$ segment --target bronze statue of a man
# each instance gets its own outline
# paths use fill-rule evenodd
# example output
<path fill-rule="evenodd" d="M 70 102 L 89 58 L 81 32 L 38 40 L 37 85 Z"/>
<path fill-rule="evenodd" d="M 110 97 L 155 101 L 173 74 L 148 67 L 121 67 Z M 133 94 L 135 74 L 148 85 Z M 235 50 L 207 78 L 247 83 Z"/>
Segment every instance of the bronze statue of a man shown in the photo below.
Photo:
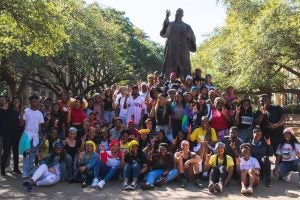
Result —
<path fill-rule="evenodd" d="M 184 81 L 186 76 L 191 74 L 190 51 L 195 53 L 196 49 L 196 39 L 192 29 L 190 26 L 182 21 L 183 13 L 183 9 L 180 8 L 176 10 L 175 21 L 169 22 L 170 11 L 167 9 L 166 15 L 160 35 L 162 37 L 167 38 L 164 53 L 164 61 L 162 71 L 163 74 L 169 76 L 170 72 L 174 72 Z"/>

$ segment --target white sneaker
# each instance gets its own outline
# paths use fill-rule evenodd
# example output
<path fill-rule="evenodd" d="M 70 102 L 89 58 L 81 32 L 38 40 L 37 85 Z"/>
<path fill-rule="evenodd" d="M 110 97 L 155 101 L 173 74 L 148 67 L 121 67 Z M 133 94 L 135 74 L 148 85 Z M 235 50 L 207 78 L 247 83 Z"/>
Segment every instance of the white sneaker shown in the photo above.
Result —
<path fill-rule="evenodd" d="M 248 192 L 246 187 L 243 186 L 241 190 L 241 194 L 246 194 Z"/>
<path fill-rule="evenodd" d="M 252 194 L 253 192 L 253 188 L 252 187 L 248 187 L 247 189 L 247 193 Z"/>
<path fill-rule="evenodd" d="M 216 191 L 220 193 L 221 192 L 222 192 L 223 185 L 221 184 L 223 183 L 216 183 L 214 188 L 215 190 Z"/>
<path fill-rule="evenodd" d="M 105 181 L 103 180 L 102 180 L 96 185 L 101 189 L 103 189 L 104 185 L 105 185 Z"/>
<path fill-rule="evenodd" d="M 99 182 L 98 178 L 94 178 L 92 182 L 91 187 L 96 187 Z"/>

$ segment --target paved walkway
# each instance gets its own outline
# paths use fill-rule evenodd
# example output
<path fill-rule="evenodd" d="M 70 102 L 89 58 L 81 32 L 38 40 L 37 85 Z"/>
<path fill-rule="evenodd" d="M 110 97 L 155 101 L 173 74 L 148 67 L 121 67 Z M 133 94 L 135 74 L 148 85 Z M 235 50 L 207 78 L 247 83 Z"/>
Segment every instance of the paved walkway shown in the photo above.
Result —
<path fill-rule="evenodd" d="M 22 185 L 23 180 L 20 176 L 9 173 L 8 174 L 5 178 L 1 177 L 0 180 L 0 199 L 57 199 L 55 200 L 64 199 L 107 199 L 175 199 L 240 199 L 258 198 L 269 199 L 300 199 L 300 188 L 294 183 L 286 183 L 286 182 L 273 179 L 272 183 L 272 187 L 267 188 L 262 184 L 254 188 L 254 193 L 250 196 L 245 196 L 240 194 L 240 187 L 238 182 L 233 180 L 228 187 L 224 189 L 223 193 L 219 194 L 210 194 L 207 189 L 197 189 L 190 183 L 185 189 L 179 188 L 179 183 L 175 182 L 160 188 L 156 188 L 151 191 L 143 191 L 138 187 L 136 191 L 121 191 L 121 181 L 113 181 L 105 185 L 103 190 L 89 187 L 82 189 L 80 184 L 59 183 L 56 185 L 48 187 L 35 187 L 32 193 L 28 193 Z M 204 186 L 206 187 L 207 183 L 203 182 Z"/>

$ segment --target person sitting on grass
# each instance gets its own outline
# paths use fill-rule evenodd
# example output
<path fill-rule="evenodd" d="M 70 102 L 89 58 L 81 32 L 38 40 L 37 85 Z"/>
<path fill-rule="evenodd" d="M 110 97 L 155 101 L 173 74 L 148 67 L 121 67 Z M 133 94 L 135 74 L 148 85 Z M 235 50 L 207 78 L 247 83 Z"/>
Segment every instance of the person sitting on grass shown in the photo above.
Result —
<path fill-rule="evenodd" d="M 202 165 L 202 161 L 200 157 L 196 153 L 192 152 L 189 150 L 190 146 L 188 141 L 184 139 L 181 143 L 181 150 L 177 151 L 174 155 L 175 163 L 177 168 L 179 172 L 179 177 L 181 181 L 181 187 L 185 187 L 188 179 L 190 181 L 196 178 L 194 182 L 195 187 L 202 188 L 202 184 L 200 182 L 200 173 L 199 166 Z"/>
<path fill-rule="evenodd" d="M 239 173 L 241 177 L 241 193 L 244 194 L 252 194 L 253 192 L 253 187 L 257 185 L 259 183 L 260 171 L 260 167 L 259 163 L 257 159 L 253 157 L 251 157 L 251 148 L 249 144 L 247 143 L 243 143 L 240 148 L 242 153 L 241 157 L 236 159 L 237 168 Z"/>
<path fill-rule="evenodd" d="M 72 160 L 71 156 L 67 154 L 64 148 L 63 142 L 59 141 L 53 144 L 53 151 L 43 162 L 34 173 L 31 179 L 23 182 L 23 186 L 25 186 L 28 192 L 31 192 L 33 188 L 33 185 L 40 186 L 46 186 L 53 185 L 60 181 L 61 180 L 69 180 L 71 177 L 72 164 Z"/>
<path fill-rule="evenodd" d="M 122 153 L 120 149 L 120 142 L 117 140 L 112 140 L 110 143 L 110 150 L 106 152 L 103 148 L 101 151 L 100 156 L 101 161 L 100 164 L 100 172 L 99 170 L 101 181 L 96 185 L 101 189 L 103 189 L 104 185 L 110 180 L 114 178 L 117 178 L 119 174 L 121 166 L 123 166 L 122 159 Z"/>
<path fill-rule="evenodd" d="M 166 183 L 171 181 L 176 178 L 178 174 L 178 170 L 174 168 L 174 160 L 173 155 L 169 153 L 168 148 L 169 150 L 169 145 L 166 143 L 161 143 L 159 146 L 159 153 L 152 154 L 148 154 L 148 162 L 152 170 L 148 172 L 146 179 L 146 183 L 145 184 L 141 186 L 142 190 L 147 190 L 152 189 L 154 188 L 154 184 L 159 187 Z"/>
<path fill-rule="evenodd" d="M 218 142 L 215 146 L 215 154 L 211 156 L 211 152 L 210 154 L 206 154 L 205 167 L 205 171 L 208 171 L 210 168 L 209 183 L 208 188 L 211 193 L 218 192 L 222 192 L 223 188 L 224 187 L 228 185 L 231 178 L 233 174 L 234 167 L 234 163 L 232 158 L 228 155 L 225 154 L 225 144 L 221 142 Z"/>
<path fill-rule="evenodd" d="M 294 134 L 294 132 L 292 128 L 285 128 L 283 132 L 284 139 L 285 141 L 278 145 L 278 147 L 276 151 L 277 156 L 276 157 L 274 172 L 278 174 L 280 178 L 285 180 L 288 181 L 289 179 L 289 175 L 291 171 L 297 171 L 300 177 L 300 145 Z M 299 182 L 299 188 L 300 186 L 300 180 Z"/>
<path fill-rule="evenodd" d="M 75 176 L 73 180 L 70 182 L 76 181 L 80 178 L 82 185 L 82 187 L 87 187 L 88 183 L 92 183 L 91 186 L 94 187 L 96 186 L 98 182 L 99 172 L 99 167 L 100 163 L 98 154 L 94 151 L 96 151 L 96 146 L 94 142 L 92 141 L 86 141 L 85 144 L 85 150 L 79 153 L 75 172 Z"/>
<path fill-rule="evenodd" d="M 147 160 L 145 155 L 139 148 L 139 144 L 136 140 L 132 140 L 129 144 L 129 152 L 125 154 L 125 158 L 124 159 L 125 163 L 124 170 L 123 172 L 124 176 L 123 190 L 133 190 L 136 188 L 138 179 L 141 175 L 146 173 L 148 169 L 147 164 Z M 132 179 L 132 183 L 128 185 L 128 182 L 131 177 Z"/>

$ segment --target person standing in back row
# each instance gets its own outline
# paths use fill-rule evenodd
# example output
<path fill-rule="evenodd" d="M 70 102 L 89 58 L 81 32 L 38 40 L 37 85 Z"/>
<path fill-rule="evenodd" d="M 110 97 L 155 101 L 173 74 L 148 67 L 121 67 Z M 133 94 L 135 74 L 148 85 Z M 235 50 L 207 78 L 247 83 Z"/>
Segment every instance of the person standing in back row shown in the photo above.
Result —
<path fill-rule="evenodd" d="M 260 110 L 257 111 L 254 123 L 260 126 L 261 129 L 263 134 L 263 137 L 271 139 L 271 143 L 273 147 L 274 150 L 277 149 L 278 144 L 282 143 L 284 141 L 282 133 L 284 129 L 285 118 L 284 115 L 284 111 L 282 107 L 278 105 L 271 105 L 271 99 L 270 95 L 266 94 L 262 94 L 260 98 L 260 102 L 261 106 Z"/>

